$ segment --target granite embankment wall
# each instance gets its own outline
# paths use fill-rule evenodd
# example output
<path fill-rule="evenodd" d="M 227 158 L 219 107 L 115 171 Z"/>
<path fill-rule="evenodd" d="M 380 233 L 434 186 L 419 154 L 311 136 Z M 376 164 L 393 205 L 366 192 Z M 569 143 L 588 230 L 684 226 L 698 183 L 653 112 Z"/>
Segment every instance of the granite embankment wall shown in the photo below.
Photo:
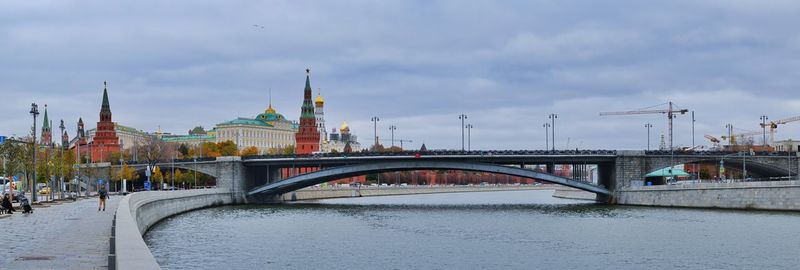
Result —
<path fill-rule="evenodd" d="M 775 181 L 771 182 L 745 182 L 723 183 L 705 183 L 681 185 L 670 185 L 635 187 L 620 190 L 615 193 L 617 204 L 628 205 L 708 208 L 743 209 L 776 210 L 800 210 L 800 181 Z"/>
<path fill-rule="evenodd" d="M 567 199 L 597 201 L 597 194 L 569 187 L 563 186 L 556 187 L 554 192 L 553 197 Z"/>
<path fill-rule="evenodd" d="M 231 193 L 226 189 L 201 189 L 199 190 L 171 191 L 152 191 L 129 194 L 122 199 L 115 215 L 115 227 L 112 242 L 114 243 L 112 249 L 115 253 L 115 263 L 116 269 L 161 269 L 141 236 L 153 225 L 166 217 L 197 209 L 229 204 L 235 201 Z"/>
<path fill-rule="evenodd" d="M 412 186 L 390 187 L 367 187 L 319 188 L 311 187 L 283 194 L 281 200 L 286 201 L 309 200 L 335 198 L 399 195 L 418 194 L 443 193 L 472 192 L 505 191 L 528 190 L 551 190 L 555 188 L 555 185 L 541 185 L 537 186 L 531 185 L 521 185 L 517 186 L 511 185 L 506 186 Z"/>

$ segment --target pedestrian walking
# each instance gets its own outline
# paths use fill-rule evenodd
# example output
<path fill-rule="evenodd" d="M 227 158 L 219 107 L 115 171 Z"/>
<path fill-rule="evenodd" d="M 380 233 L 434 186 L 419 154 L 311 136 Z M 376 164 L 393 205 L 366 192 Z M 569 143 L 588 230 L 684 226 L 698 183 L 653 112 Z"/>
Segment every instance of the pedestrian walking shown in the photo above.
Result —
<path fill-rule="evenodd" d="M 108 198 L 108 194 L 105 188 L 105 186 L 102 186 L 98 192 L 99 196 L 99 202 L 98 211 L 101 211 L 101 207 L 103 212 L 105 209 L 106 199 Z"/>

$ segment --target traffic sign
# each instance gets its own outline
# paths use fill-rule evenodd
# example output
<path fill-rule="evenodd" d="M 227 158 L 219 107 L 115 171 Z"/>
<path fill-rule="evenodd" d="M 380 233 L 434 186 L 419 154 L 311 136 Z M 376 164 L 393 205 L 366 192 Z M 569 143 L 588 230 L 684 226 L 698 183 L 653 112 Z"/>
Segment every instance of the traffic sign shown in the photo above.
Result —
<path fill-rule="evenodd" d="M 0 144 L 4 143 L 5 139 L 6 141 L 6 136 L 0 136 Z"/>
<path fill-rule="evenodd" d="M 144 184 L 144 189 L 148 191 L 151 190 L 151 185 L 150 181 L 145 181 Z"/>

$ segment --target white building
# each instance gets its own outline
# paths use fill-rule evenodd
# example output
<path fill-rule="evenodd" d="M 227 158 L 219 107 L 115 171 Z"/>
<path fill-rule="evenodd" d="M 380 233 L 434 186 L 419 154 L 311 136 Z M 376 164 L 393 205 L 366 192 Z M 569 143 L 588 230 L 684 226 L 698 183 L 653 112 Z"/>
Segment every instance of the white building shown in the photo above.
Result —
<path fill-rule="evenodd" d="M 267 154 L 270 148 L 279 149 L 295 145 L 295 134 L 298 128 L 296 123 L 289 121 L 282 115 L 277 113 L 270 104 L 268 108 L 262 113 L 253 118 L 239 118 L 216 125 L 216 142 L 232 141 L 238 146 L 239 150 L 252 146 L 259 148 L 259 154 Z"/>

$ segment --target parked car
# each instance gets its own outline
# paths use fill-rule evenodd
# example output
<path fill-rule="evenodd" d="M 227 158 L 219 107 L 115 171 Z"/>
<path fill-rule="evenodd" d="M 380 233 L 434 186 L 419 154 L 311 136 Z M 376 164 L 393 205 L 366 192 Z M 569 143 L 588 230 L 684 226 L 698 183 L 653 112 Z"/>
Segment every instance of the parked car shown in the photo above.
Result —
<path fill-rule="evenodd" d="M 51 190 L 51 188 L 49 187 L 44 187 L 37 192 L 41 195 L 46 195 L 50 194 Z"/>

